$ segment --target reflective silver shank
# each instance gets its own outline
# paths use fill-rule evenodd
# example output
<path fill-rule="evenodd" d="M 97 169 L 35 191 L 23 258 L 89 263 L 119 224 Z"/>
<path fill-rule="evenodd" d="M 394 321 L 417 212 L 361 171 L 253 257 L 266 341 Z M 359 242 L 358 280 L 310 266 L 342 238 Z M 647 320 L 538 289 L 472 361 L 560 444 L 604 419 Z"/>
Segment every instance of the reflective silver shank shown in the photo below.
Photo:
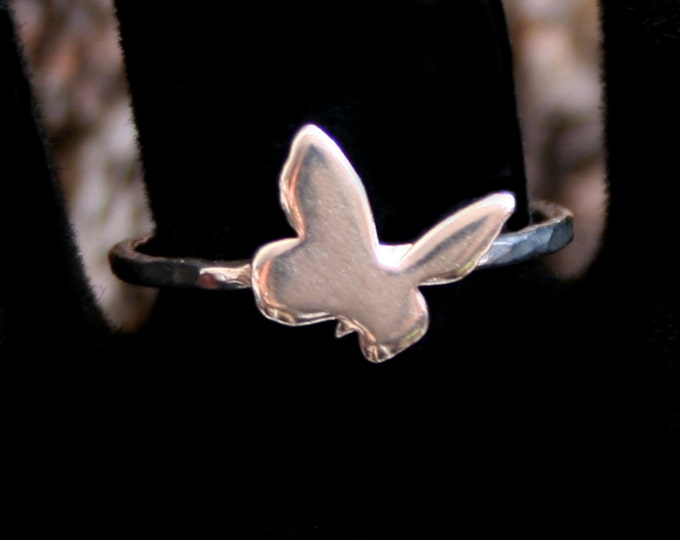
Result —
<path fill-rule="evenodd" d="M 153 237 L 149 235 L 138 239 L 127 239 L 116 244 L 109 253 L 110 262 L 114 273 L 121 279 L 132 284 L 161 288 L 171 287 L 233 290 L 251 288 L 251 260 L 219 261 L 197 258 L 173 258 L 148 255 L 138 251 Z M 531 206 L 534 223 L 518 231 L 500 234 L 478 263 L 477 268 L 489 268 L 515 264 L 534 259 L 557 252 L 569 244 L 573 238 L 573 216 L 570 211 L 556 204 L 542 201 L 532 201 Z M 398 252 L 407 248 L 408 244 L 396 246 L 380 245 L 384 249 Z"/>
<path fill-rule="evenodd" d="M 544 201 L 531 201 L 530 206 L 532 217 L 532 224 L 518 231 L 500 234 L 489 250 L 480 260 L 478 267 L 494 267 L 514 264 L 534 259 L 557 252 L 569 244 L 573 239 L 573 214 L 562 206 Z"/>
<path fill-rule="evenodd" d="M 153 256 L 139 250 L 153 238 L 152 234 L 138 239 L 130 239 L 117 243 L 109 252 L 110 265 L 114 274 L 122 280 L 133 284 L 145 286 L 236 290 L 251 287 L 251 265 L 249 260 L 219 261 L 197 258 L 177 258 Z"/>

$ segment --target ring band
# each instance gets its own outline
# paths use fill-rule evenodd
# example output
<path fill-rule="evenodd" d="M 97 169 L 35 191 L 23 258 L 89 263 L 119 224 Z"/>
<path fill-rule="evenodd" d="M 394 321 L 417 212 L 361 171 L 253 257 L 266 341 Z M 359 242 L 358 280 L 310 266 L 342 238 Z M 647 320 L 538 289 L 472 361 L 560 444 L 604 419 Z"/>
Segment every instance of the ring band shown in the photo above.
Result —
<path fill-rule="evenodd" d="M 559 251 L 573 239 L 573 214 L 561 206 L 539 201 L 531 204 L 532 224 L 518 231 L 502 233 L 506 221 L 515 209 L 515 196 L 506 192 L 494 193 L 461 209 L 438 223 L 412 244 L 388 245 L 379 243 L 372 214 L 363 184 L 347 159 L 335 142 L 318 127 L 307 124 L 296 135 L 279 181 L 281 205 L 297 237 L 271 242 L 257 250 L 252 260 L 218 261 L 196 258 L 175 258 L 150 255 L 140 251 L 153 235 L 118 242 L 109 253 L 111 268 L 120 279 L 138 285 L 158 287 L 179 287 L 218 290 L 253 289 L 257 306 L 267 318 L 291 326 L 310 324 L 329 320 L 337 321 L 336 336 L 341 337 L 356 331 L 363 355 L 373 363 L 387 360 L 412 345 L 425 334 L 428 324 L 427 305 L 418 287 L 456 282 L 476 269 L 515 264 Z"/>
<path fill-rule="evenodd" d="M 110 265 L 115 275 L 122 280 L 137 285 L 164 288 L 168 287 L 233 290 L 251 288 L 251 260 L 220 261 L 198 258 L 174 258 L 149 255 L 139 250 L 154 238 L 151 234 L 140 238 L 124 240 L 114 245 L 109 254 Z M 518 231 L 500 234 L 494 242 L 488 252 L 484 254 L 477 265 L 477 269 L 497 267 L 519 263 L 557 252 L 570 243 L 573 238 L 573 216 L 570 211 L 556 204 L 543 201 L 531 201 L 532 224 Z"/>

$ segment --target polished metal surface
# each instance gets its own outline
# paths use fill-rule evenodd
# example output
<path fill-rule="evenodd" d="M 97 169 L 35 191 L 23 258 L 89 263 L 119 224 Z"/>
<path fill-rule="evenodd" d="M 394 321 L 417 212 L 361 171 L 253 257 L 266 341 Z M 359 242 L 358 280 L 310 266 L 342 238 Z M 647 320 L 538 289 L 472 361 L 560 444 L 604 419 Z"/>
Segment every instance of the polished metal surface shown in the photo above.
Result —
<path fill-rule="evenodd" d="M 251 287 L 251 265 L 249 260 L 227 261 L 214 261 L 196 258 L 177 258 L 161 257 L 146 254 L 139 250 L 153 237 L 149 235 L 139 239 L 130 239 L 117 243 L 109 252 L 110 265 L 114 274 L 123 280 L 133 284 L 158 287 L 177 287 L 233 290 Z"/>
<path fill-rule="evenodd" d="M 423 337 L 428 325 L 428 313 L 425 301 L 418 288 L 421 284 L 454 282 L 471 272 L 499 234 L 506 220 L 514 210 L 514 197 L 506 193 L 492 195 L 461 210 L 435 226 L 413 244 L 388 248 L 379 243 L 370 207 L 363 185 L 351 165 L 333 141 L 316 126 L 305 126 L 295 138 L 280 180 L 281 203 L 289 222 L 299 237 L 266 244 L 253 258 L 252 284 L 257 305 L 266 317 L 288 325 L 304 325 L 332 319 L 338 320 L 338 336 L 356 331 L 364 357 L 373 362 L 385 361 Z"/>
<path fill-rule="evenodd" d="M 518 231 L 501 234 L 480 260 L 478 267 L 493 267 L 514 264 L 533 259 L 559 251 L 573 240 L 573 213 L 561 206 L 543 201 L 531 201 L 532 224 Z"/>
<path fill-rule="evenodd" d="M 554 252 L 568 244 L 573 236 L 573 216 L 560 206 L 540 202 L 533 205 L 535 223 L 519 231 L 500 233 L 515 207 L 514 195 L 504 192 L 488 195 L 442 220 L 415 242 L 401 245 L 386 245 L 379 242 L 370 206 L 362 182 L 336 143 L 318 127 L 307 124 L 296 135 L 279 181 L 281 205 L 297 237 L 270 242 L 258 249 L 251 261 L 212 261 L 194 258 L 164 258 L 141 253 L 140 248 L 150 237 L 122 242 L 111 248 L 110 257 L 112 269 L 121 279 L 141 285 L 227 289 L 253 288 L 257 306 L 267 318 L 293 327 L 335 319 L 338 338 L 356 332 L 363 355 L 372 362 L 386 361 L 416 342 L 426 333 L 429 318 L 426 303 L 418 287 L 453 283 L 478 268 L 513 264 Z"/>

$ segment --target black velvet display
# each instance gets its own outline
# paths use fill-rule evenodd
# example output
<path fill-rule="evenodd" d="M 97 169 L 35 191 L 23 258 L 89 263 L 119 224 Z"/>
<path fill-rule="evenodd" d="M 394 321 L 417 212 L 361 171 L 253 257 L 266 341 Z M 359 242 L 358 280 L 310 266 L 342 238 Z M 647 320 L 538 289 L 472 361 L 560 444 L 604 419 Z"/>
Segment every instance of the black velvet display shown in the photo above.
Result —
<path fill-rule="evenodd" d="M 0 228 L 0 357 L 9 399 L 11 465 L 19 480 L 12 492 L 31 528 L 179 534 L 190 537 L 368 539 L 441 538 L 473 529 L 481 533 L 580 530 L 587 523 L 628 523 L 642 484 L 647 496 L 673 477 L 673 452 L 680 438 L 680 294 L 670 258 L 676 234 L 673 185 L 680 177 L 676 154 L 680 116 L 680 1 L 603 1 L 605 103 L 610 202 L 603 248 L 587 275 L 563 284 L 539 262 L 479 271 L 456 284 L 424 289 L 431 316 L 430 330 L 420 342 L 383 365 L 365 362 L 353 335 L 336 341 L 331 322 L 293 329 L 268 321 L 256 309 L 251 291 L 161 290 L 147 325 L 129 336 L 106 327 L 87 282 L 73 239 L 8 7 L 0 1 L 1 135 Z M 528 223 L 526 183 L 512 77 L 512 55 L 499 0 L 342 1 L 141 2 L 115 1 L 156 239 L 153 253 L 227 259 L 249 257 L 262 243 L 292 235 L 278 202 L 278 175 L 293 134 L 303 123 L 316 122 L 339 142 L 365 183 L 382 241 L 409 242 L 456 207 L 501 188 L 515 193 L 519 207 L 509 226 L 516 229 Z"/>

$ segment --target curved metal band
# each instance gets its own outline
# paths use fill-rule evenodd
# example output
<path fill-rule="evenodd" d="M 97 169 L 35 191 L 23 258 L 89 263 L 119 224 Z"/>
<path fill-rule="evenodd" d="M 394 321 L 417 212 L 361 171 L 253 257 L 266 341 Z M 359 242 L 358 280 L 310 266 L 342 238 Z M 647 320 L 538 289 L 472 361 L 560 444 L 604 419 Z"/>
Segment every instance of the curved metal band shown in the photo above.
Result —
<path fill-rule="evenodd" d="M 153 237 L 149 235 L 138 239 L 129 239 L 118 243 L 110 250 L 109 257 L 112 270 L 120 279 L 133 284 L 156 287 L 175 287 L 229 290 L 251 288 L 251 260 L 220 261 L 196 258 L 172 258 L 148 255 L 138 250 Z M 477 268 L 497 267 L 519 263 L 556 252 L 570 243 L 573 238 L 573 216 L 570 211 L 558 205 L 541 201 L 535 201 L 531 203 L 533 223 L 518 231 L 500 234 L 478 264 Z"/>
<path fill-rule="evenodd" d="M 491 247 L 478 263 L 478 267 L 494 267 L 514 264 L 550 254 L 559 251 L 573 240 L 573 214 L 562 206 L 544 201 L 531 201 L 532 224 L 518 231 L 499 235 Z"/>
<path fill-rule="evenodd" d="M 249 260 L 226 261 L 218 261 L 196 258 L 177 258 L 154 256 L 142 253 L 139 249 L 152 239 L 152 234 L 141 238 L 125 240 L 114 245 L 109 253 L 109 259 L 112 270 L 117 277 L 132 284 L 156 287 L 173 287 L 236 290 L 251 287 L 251 264 Z"/>

